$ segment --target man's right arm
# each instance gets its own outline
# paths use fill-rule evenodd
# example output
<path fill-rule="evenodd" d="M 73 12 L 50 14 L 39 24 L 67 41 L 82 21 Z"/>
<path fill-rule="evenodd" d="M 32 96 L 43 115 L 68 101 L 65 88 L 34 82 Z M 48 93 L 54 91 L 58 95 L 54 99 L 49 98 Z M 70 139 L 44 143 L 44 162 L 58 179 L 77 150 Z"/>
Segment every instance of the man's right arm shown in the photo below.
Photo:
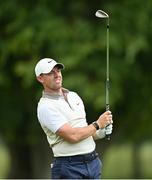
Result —
<path fill-rule="evenodd" d="M 96 131 L 97 130 L 93 124 L 87 125 L 89 126 L 81 127 L 72 127 L 67 123 L 65 124 L 58 129 L 56 133 L 58 135 L 67 141 L 71 143 L 75 143 L 79 142 L 84 139 L 88 138 L 90 136 L 94 136 L 94 135 Z M 112 123 L 112 116 L 110 111 L 107 111 L 101 115 L 96 122 L 97 122 L 97 123 L 101 129 L 105 127 L 109 124 Z"/>

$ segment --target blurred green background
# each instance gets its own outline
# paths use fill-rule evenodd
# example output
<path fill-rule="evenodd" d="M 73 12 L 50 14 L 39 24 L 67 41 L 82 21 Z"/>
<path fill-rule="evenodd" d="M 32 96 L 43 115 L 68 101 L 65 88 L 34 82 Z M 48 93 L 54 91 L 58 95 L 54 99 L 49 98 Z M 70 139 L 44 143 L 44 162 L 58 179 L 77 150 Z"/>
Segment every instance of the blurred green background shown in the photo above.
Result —
<path fill-rule="evenodd" d="M 43 178 L 41 179 L 50 178 L 50 165 L 52 158 L 52 152 L 48 145 L 46 138 L 37 120 L 36 111 L 38 101 L 41 96 L 42 87 L 35 79 L 34 69 L 36 62 L 42 58 L 47 57 L 53 58 L 60 62 L 64 63 L 66 67 L 63 73 L 64 83 L 64 87 L 75 91 L 81 96 L 84 101 L 86 109 L 88 123 L 93 122 L 105 109 L 105 86 L 106 64 L 106 21 L 95 17 L 96 10 L 101 9 L 107 12 L 110 17 L 110 106 L 113 113 L 114 121 L 114 128 L 111 141 L 101 140 L 97 141 L 97 149 L 103 162 L 103 178 L 119 178 L 123 179 L 136 178 L 152 178 L 152 173 L 151 169 L 152 165 L 152 122 L 151 118 L 152 112 L 152 68 L 152 61 L 151 57 L 152 47 L 152 9 L 152 0 L 141 1 L 139 0 L 99 0 L 90 1 L 84 0 L 59 0 L 55 1 L 47 0 L 6 0 L 0 2 L 0 88 L 1 92 L 0 111 L 0 178 Z"/>

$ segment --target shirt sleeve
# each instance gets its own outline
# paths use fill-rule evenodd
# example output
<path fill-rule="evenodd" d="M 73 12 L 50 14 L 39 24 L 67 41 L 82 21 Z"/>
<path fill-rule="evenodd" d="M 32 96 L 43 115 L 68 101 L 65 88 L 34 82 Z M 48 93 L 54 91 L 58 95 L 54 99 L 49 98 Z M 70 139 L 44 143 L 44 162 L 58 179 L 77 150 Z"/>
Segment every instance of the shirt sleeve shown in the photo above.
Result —
<path fill-rule="evenodd" d="M 67 123 L 67 120 L 65 119 L 64 118 L 56 109 L 50 108 L 48 106 L 44 105 L 38 108 L 38 118 L 41 125 L 46 127 L 54 133 L 56 133 L 57 130 L 66 123 Z"/>

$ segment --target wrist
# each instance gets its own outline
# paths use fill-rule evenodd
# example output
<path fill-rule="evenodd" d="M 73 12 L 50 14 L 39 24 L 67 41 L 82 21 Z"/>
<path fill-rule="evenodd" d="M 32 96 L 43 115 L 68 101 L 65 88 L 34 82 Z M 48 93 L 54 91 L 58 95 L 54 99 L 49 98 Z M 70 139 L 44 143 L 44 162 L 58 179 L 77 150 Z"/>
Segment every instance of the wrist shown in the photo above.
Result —
<path fill-rule="evenodd" d="M 100 129 L 96 131 L 95 136 L 95 140 L 99 139 L 103 139 L 106 135 L 105 128 L 101 129 Z"/>
<path fill-rule="evenodd" d="M 100 129 L 99 125 L 96 121 L 91 124 L 97 129 L 95 130 L 99 130 Z"/>
<path fill-rule="evenodd" d="M 103 121 L 102 123 L 99 119 L 96 121 L 99 126 L 99 129 L 101 129 L 105 128 Z"/>

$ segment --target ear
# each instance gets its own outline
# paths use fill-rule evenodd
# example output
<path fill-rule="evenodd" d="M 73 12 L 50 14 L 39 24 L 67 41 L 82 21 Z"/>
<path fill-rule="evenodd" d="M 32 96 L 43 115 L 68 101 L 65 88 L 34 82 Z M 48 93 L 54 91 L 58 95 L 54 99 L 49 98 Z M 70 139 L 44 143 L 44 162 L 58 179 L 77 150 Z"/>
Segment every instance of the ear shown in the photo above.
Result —
<path fill-rule="evenodd" d="M 36 77 L 39 82 L 43 84 L 43 77 L 42 76 L 38 76 Z"/>

